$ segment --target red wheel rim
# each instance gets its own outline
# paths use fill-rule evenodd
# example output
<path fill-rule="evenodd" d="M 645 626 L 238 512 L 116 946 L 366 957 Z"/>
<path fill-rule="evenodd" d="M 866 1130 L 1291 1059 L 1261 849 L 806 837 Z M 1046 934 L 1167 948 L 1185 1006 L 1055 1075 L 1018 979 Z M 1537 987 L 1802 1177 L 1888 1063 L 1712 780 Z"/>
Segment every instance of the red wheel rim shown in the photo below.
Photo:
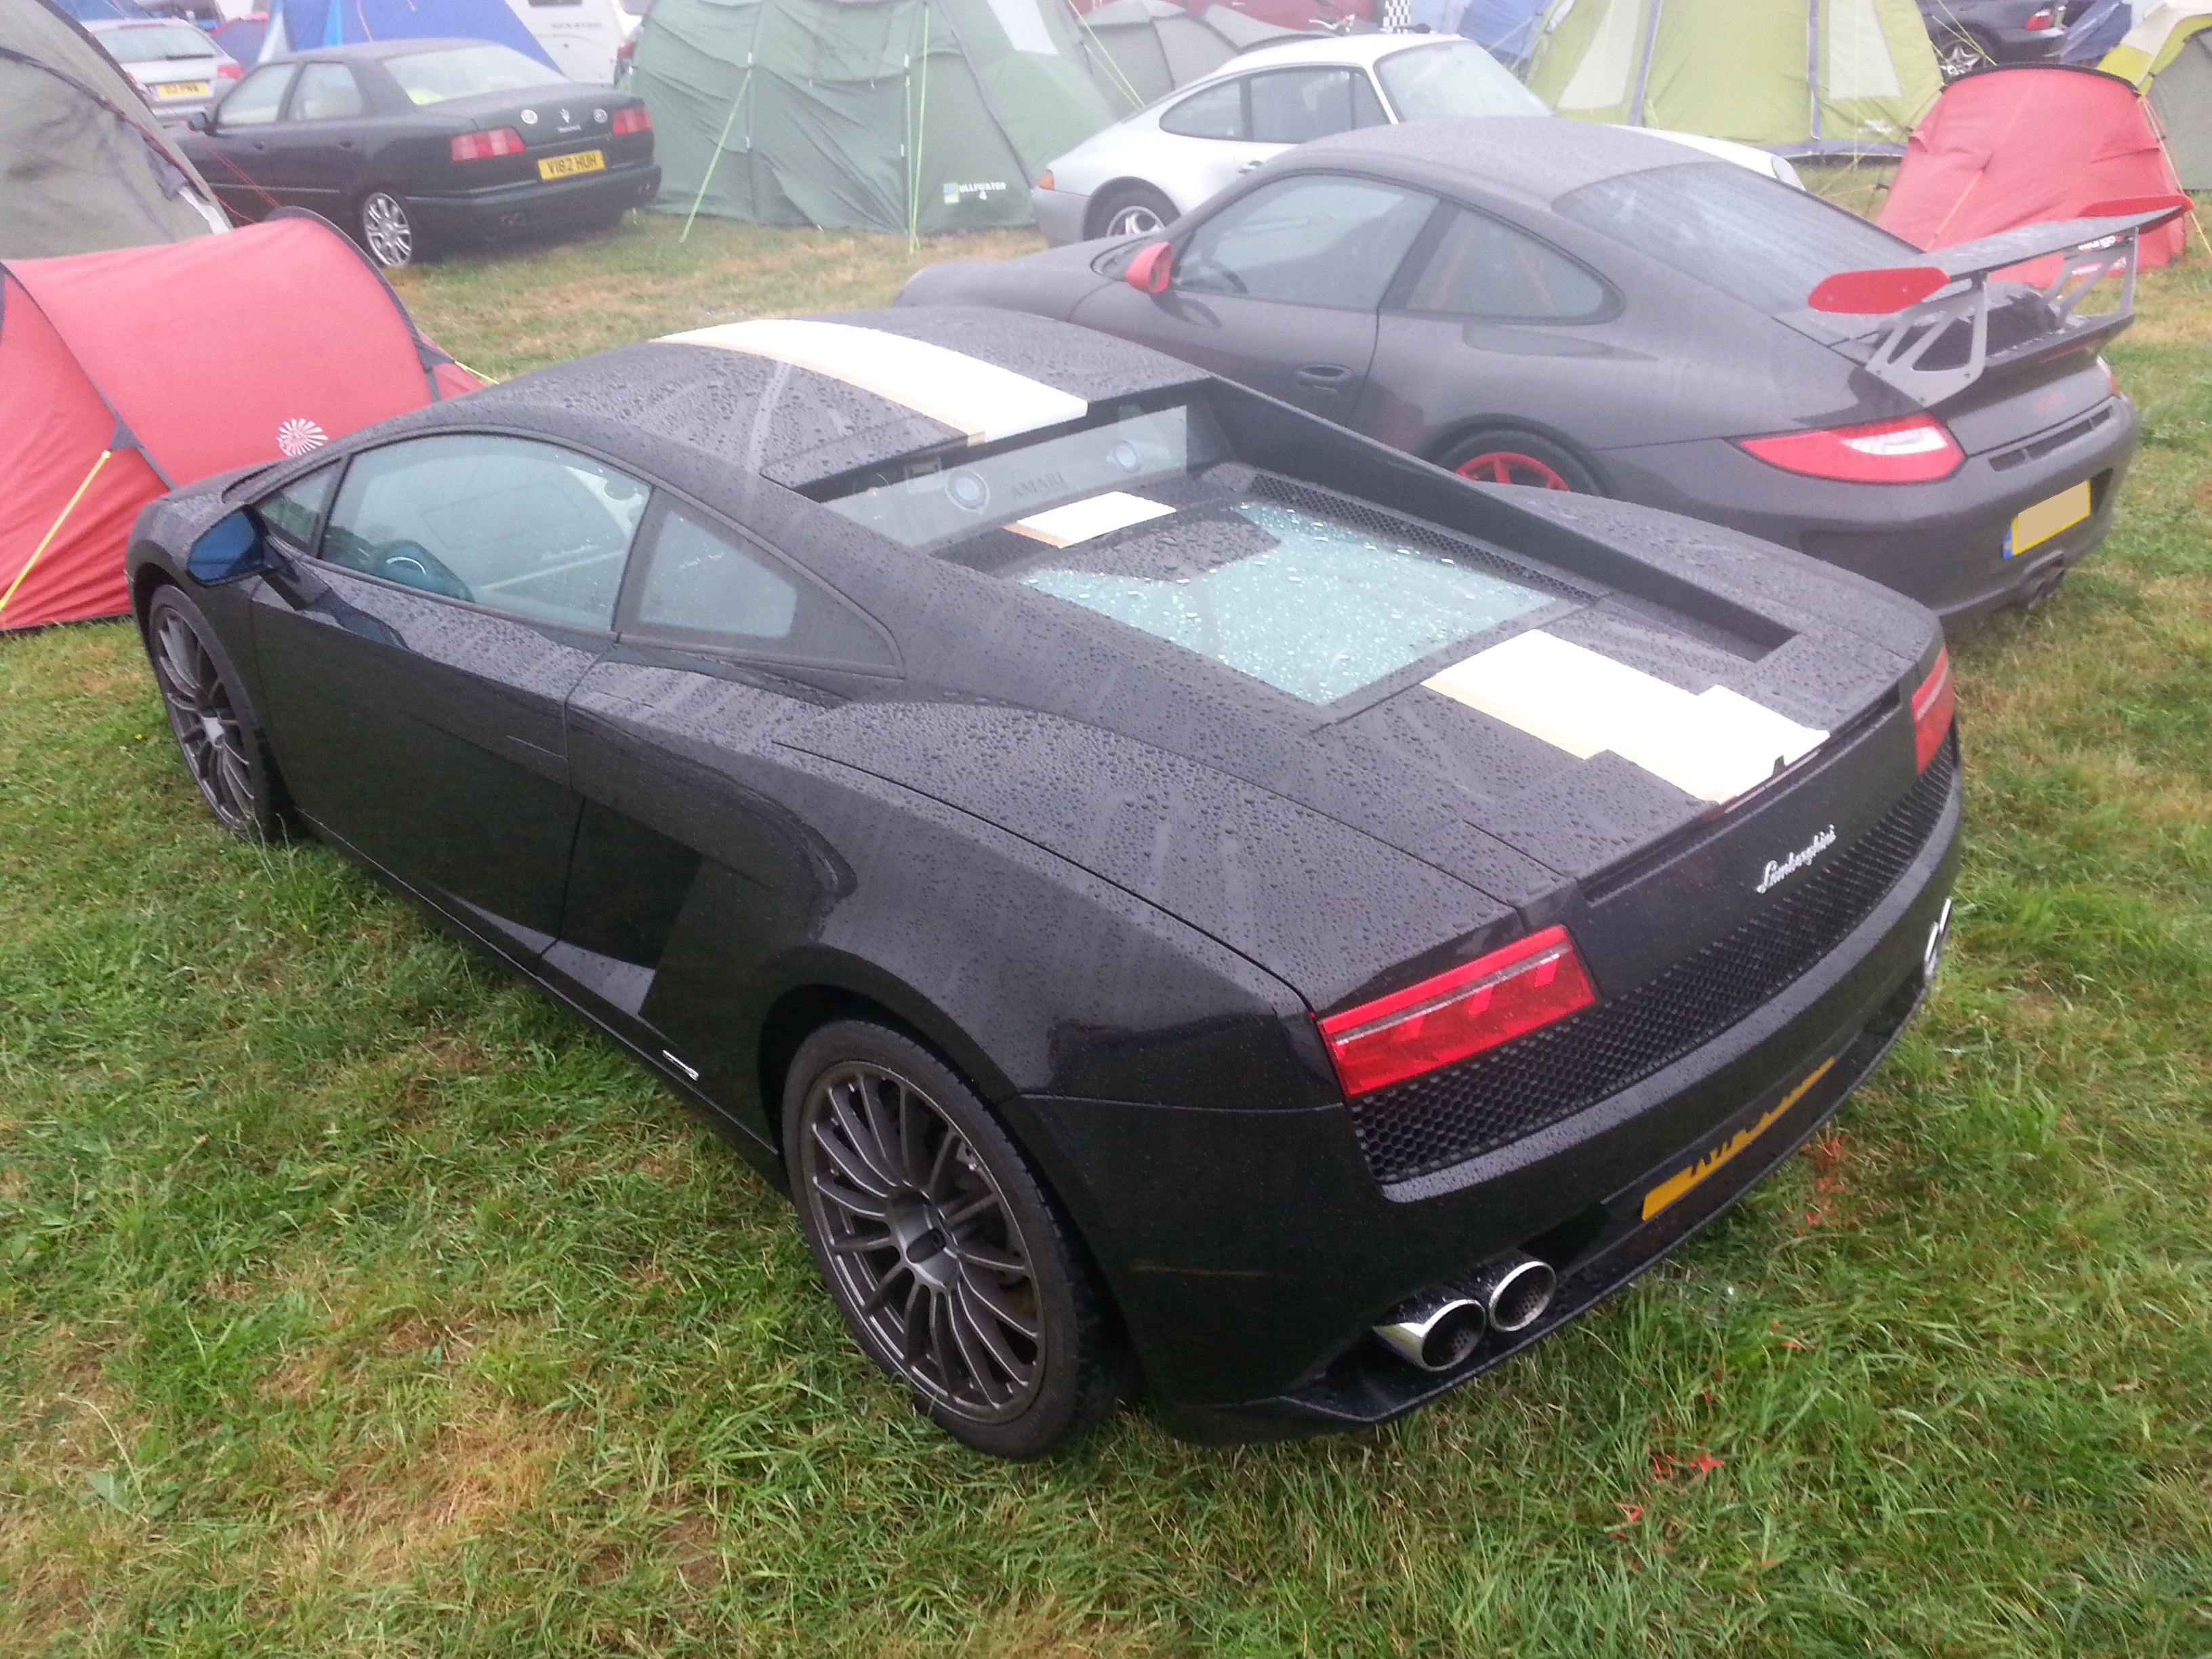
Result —
<path fill-rule="evenodd" d="M 1481 453 L 1460 464 L 1455 470 L 1459 475 L 1476 481 L 1538 488 L 1571 493 L 1572 487 L 1558 471 L 1538 459 L 1519 452 L 1497 451 Z"/>

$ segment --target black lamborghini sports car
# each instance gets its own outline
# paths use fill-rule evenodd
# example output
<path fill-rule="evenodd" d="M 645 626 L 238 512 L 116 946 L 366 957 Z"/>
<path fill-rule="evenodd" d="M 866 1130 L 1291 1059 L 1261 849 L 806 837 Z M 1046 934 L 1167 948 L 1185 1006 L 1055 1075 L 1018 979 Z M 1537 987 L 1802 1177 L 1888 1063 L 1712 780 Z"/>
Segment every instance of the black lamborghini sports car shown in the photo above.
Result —
<path fill-rule="evenodd" d="M 2112 206 L 2131 210 L 1926 252 L 1815 196 L 1643 132 L 1555 119 L 1494 118 L 1368 128 L 1299 145 L 1154 235 L 1073 245 L 1012 260 L 944 262 L 911 278 L 901 303 L 993 305 L 1076 322 L 1164 350 L 1474 477 L 1620 497 L 1723 524 L 1871 576 L 1954 618 L 2043 596 L 2106 535 L 2136 440 L 2137 419 L 2098 353 L 2132 317 L 2129 301 L 2094 313 L 2081 303 L 2091 274 L 2131 274 L 2135 229 L 2186 210 L 2186 198 Z M 2045 292 L 1991 275 L 2034 255 L 2065 254 L 2060 277 Z M 1881 273 L 1889 284 L 1833 286 L 1834 277 Z"/>
<path fill-rule="evenodd" d="M 1724 1207 L 1832 1112 L 1884 1051 L 1923 993 L 1944 936 L 1960 809 L 1948 665 L 1932 614 L 1872 583 L 1729 532 L 1624 504 L 1474 483 L 1158 354 L 1048 319 L 951 307 L 733 324 L 568 362 L 383 423 L 294 460 L 180 489 L 145 511 L 129 553 L 137 614 L 185 758 L 217 817 L 243 834 L 311 830 L 616 1036 L 787 1184 L 823 1277 L 864 1348 L 957 1437 L 1010 1456 L 1059 1445 L 1141 1382 L 1175 1432 L 1227 1442 L 1384 1420 L 1453 1386 L 1594 1304 Z"/>

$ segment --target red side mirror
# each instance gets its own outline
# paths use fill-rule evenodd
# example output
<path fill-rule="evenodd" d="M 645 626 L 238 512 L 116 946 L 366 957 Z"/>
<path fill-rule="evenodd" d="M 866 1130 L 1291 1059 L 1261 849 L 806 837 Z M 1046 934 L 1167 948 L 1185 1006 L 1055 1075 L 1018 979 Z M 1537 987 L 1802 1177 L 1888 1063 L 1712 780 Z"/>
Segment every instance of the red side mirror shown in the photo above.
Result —
<path fill-rule="evenodd" d="M 1124 279 L 1129 285 L 1141 292 L 1152 295 L 1162 293 L 1168 288 L 1172 275 L 1173 249 L 1171 243 L 1163 241 L 1148 246 L 1138 252 L 1125 268 Z"/>

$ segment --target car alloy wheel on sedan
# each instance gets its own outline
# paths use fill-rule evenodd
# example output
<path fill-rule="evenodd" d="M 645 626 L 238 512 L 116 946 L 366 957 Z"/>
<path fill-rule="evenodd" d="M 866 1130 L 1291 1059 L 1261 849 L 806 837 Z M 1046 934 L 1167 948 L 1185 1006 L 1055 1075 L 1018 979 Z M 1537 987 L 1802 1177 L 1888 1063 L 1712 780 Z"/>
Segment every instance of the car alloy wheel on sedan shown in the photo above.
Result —
<path fill-rule="evenodd" d="M 1164 356 L 1042 319 L 955 307 L 732 324 L 560 365 L 368 428 L 292 461 L 181 489 L 142 514 L 128 555 L 131 589 L 173 728 L 211 809 L 249 834 L 289 823 L 329 842 L 623 1043 L 791 1192 L 822 1277 L 862 1348 L 934 1419 L 971 1446 L 1024 1457 L 1066 1443 L 1139 1383 L 1170 1429 L 1200 1441 L 1259 1440 L 1387 1420 L 1463 1382 L 1594 1304 L 1719 1212 L 1823 1121 L 1879 1060 L 1926 988 L 1958 854 L 1959 784 L 1948 664 L 1932 615 L 1875 585 L 1719 529 L 1556 492 L 1480 487 Z"/>

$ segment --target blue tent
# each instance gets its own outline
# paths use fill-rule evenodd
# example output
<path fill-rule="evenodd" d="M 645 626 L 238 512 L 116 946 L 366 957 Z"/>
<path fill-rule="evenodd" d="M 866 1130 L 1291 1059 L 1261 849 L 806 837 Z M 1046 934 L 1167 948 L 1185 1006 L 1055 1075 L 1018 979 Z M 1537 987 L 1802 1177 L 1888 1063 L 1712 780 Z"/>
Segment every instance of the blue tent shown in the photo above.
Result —
<path fill-rule="evenodd" d="M 2072 64 L 2097 64 L 2133 26 L 2133 9 L 2129 0 L 2093 0 L 2091 6 L 2068 21 L 2068 40 L 2061 61 Z"/>
<path fill-rule="evenodd" d="M 507 45 L 553 68 L 553 60 L 503 0 L 275 0 L 260 55 L 264 59 L 283 52 L 365 41 L 419 38 L 457 38 L 488 40 Z"/>
<path fill-rule="evenodd" d="M 1469 0 L 1458 23 L 1458 33 L 1480 43 L 1508 66 L 1518 66 L 1533 53 L 1540 17 L 1547 0 Z"/>

